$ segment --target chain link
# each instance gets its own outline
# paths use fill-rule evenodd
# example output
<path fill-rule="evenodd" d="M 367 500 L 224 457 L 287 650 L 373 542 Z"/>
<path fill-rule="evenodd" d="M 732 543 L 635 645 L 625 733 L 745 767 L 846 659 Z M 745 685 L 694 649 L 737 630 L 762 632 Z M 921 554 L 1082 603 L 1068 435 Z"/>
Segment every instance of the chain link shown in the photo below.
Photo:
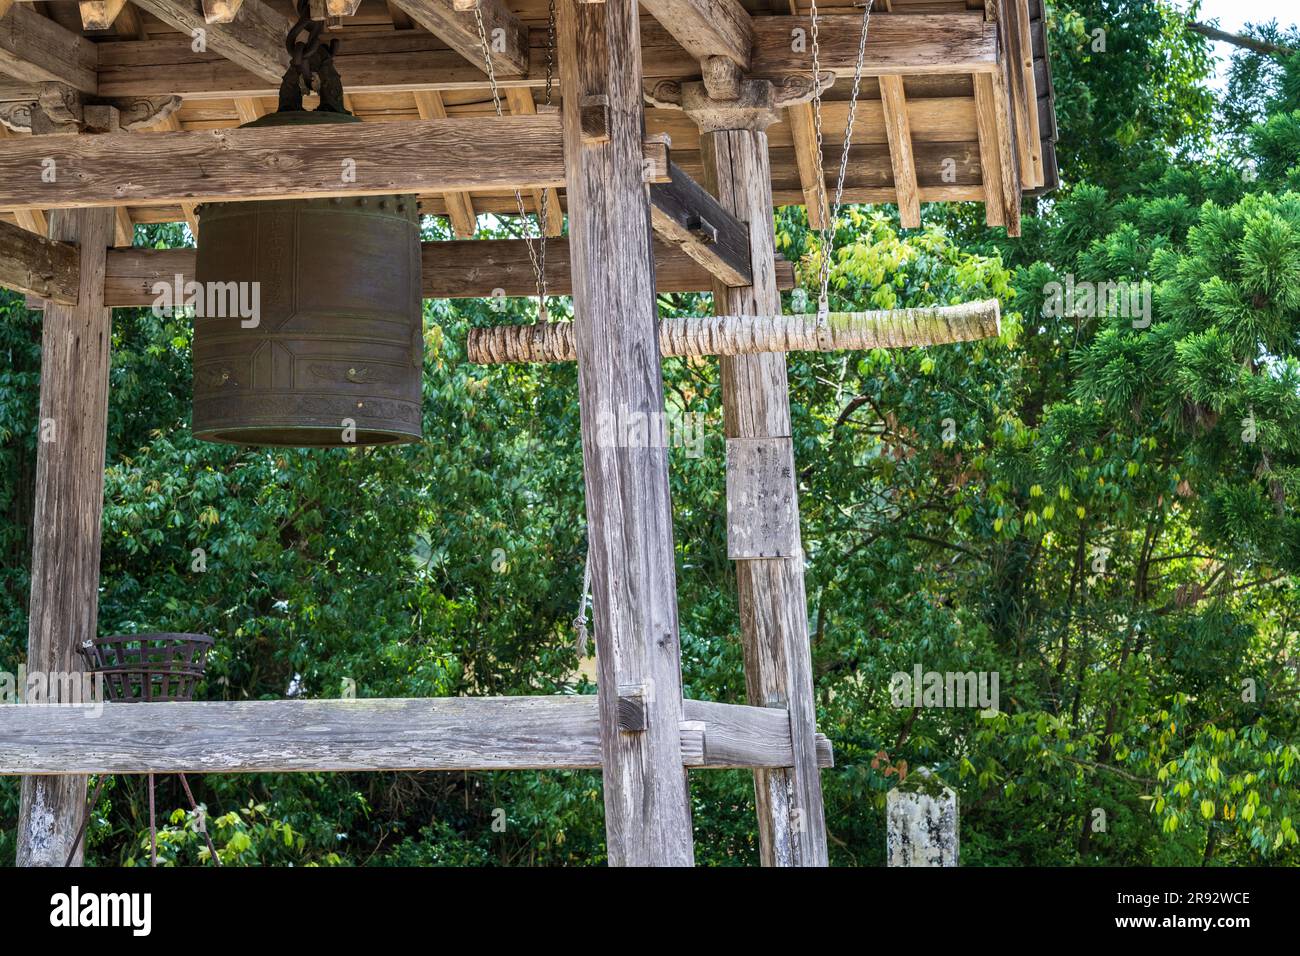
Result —
<path fill-rule="evenodd" d="M 537 220 L 537 236 L 525 235 L 525 241 L 535 278 L 539 308 L 538 322 L 546 322 L 549 317 L 547 305 L 547 285 L 545 271 L 546 233 L 546 219 L 548 212 L 548 190 L 542 190 Z M 504 116 L 500 90 L 491 56 L 487 34 L 480 6 L 476 5 L 473 10 L 484 62 L 484 70 L 489 80 L 495 112 L 498 117 Z M 545 105 L 550 106 L 552 93 L 555 38 L 555 2 L 551 0 L 549 7 L 548 45 L 546 62 Z M 514 192 L 518 214 L 522 223 L 529 221 L 522 193 L 517 188 Z"/>
<path fill-rule="evenodd" d="M 817 179 L 817 202 L 823 214 L 821 227 L 818 231 L 820 242 L 818 318 L 825 318 L 829 311 L 830 258 L 842 203 L 842 198 L 863 71 L 870 16 L 874 0 L 866 0 L 854 74 L 833 205 L 828 203 L 824 175 L 820 170 Z M 820 168 L 823 146 L 823 131 L 821 101 L 819 41 L 819 15 L 816 0 L 811 0 L 811 42 L 814 77 L 813 111 L 818 165 Z"/>

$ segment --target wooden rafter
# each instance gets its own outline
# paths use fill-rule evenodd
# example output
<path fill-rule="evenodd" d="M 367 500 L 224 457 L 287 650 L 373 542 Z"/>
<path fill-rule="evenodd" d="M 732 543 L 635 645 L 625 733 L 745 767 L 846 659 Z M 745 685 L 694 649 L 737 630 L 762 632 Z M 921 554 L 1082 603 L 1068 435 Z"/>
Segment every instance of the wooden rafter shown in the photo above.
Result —
<path fill-rule="evenodd" d="M 43 142 L 11 139 L 0 153 L 0 208 L 143 205 L 249 199 L 293 198 L 559 186 L 564 180 L 564 160 L 557 116 L 453 119 L 387 124 L 352 124 L 314 128 L 309 139 L 293 128 L 228 129 L 156 134 L 156 139 L 127 134 L 51 138 Z M 30 170 L 51 157 L 62 172 L 55 182 L 32 186 Z"/>
<path fill-rule="evenodd" d="M 901 224 L 903 228 L 917 228 L 921 225 L 916 163 L 902 77 L 882 75 L 879 79 L 884 116 Z"/>
<path fill-rule="evenodd" d="M 981 14 L 974 12 L 966 14 L 888 16 L 872 19 L 863 68 L 865 76 L 991 72 L 997 67 L 997 25 L 986 22 Z M 806 36 L 811 34 L 811 18 L 806 16 L 753 17 L 754 45 L 749 75 L 775 78 L 811 70 L 811 52 L 807 45 L 791 43 L 793 31 L 802 30 Z M 855 70 L 862 18 L 857 15 L 824 15 L 820 17 L 820 69 L 850 78 Z"/>
<path fill-rule="evenodd" d="M 754 44 L 754 31 L 748 13 L 738 0 L 642 0 L 641 4 L 674 38 L 683 49 L 697 60 L 704 60 L 711 57 L 725 57 L 746 71 L 750 68 L 751 51 Z"/>
<path fill-rule="evenodd" d="M 82 25 L 85 30 L 106 30 L 111 28 L 123 8 L 126 4 L 126 0 L 80 0 L 79 9 Z"/>
<path fill-rule="evenodd" d="M 469 62 L 482 69 L 484 65 L 484 55 L 474 13 L 455 10 L 452 0 L 393 0 L 394 5 L 400 8 L 415 22 L 446 43 Z M 494 71 L 504 76 L 520 76 L 529 73 L 529 33 L 503 0 L 480 0 L 479 7 L 487 37 Z"/>
<path fill-rule="evenodd" d="M 277 86 L 289 63 L 284 41 L 290 23 L 284 16 L 259 0 L 243 0 L 230 22 L 207 22 L 201 0 L 135 0 L 136 4 L 184 34 L 184 40 L 188 45 L 201 33 L 206 48 L 264 80 L 273 81 Z"/>
<path fill-rule="evenodd" d="M 42 15 L 26 3 L 18 3 L 0 21 L 0 72 L 30 83 L 57 82 L 87 93 L 95 93 L 97 89 L 97 54 L 95 44 Z"/>
<path fill-rule="evenodd" d="M 599 715 L 595 696 L 547 697 L 167 702 L 148 708 L 109 703 L 94 721 L 78 708 L 7 707 L 0 711 L 0 774 L 166 773 L 170 772 L 241 773 L 316 771 L 587 769 L 601 766 Z M 704 768 L 780 767 L 792 761 L 788 716 L 780 709 L 684 700 L 681 726 L 683 765 Z M 828 740 L 818 740 L 818 756 L 825 766 L 834 762 Z"/>
<path fill-rule="evenodd" d="M 113 27 L 118 37 L 128 40 L 143 40 L 147 38 L 147 34 L 137 9 L 131 2 L 126 2 L 121 7 L 117 17 L 113 23 Z"/>

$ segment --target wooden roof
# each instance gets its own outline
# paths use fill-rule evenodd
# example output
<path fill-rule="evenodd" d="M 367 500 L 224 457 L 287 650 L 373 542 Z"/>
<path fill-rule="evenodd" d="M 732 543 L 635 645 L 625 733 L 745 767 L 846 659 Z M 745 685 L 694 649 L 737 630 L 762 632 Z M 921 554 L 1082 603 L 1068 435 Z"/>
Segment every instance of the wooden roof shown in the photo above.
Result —
<path fill-rule="evenodd" d="M 1055 121 L 1041 0 L 876 0 L 867 78 L 862 85 L 844 196 L 851 202 L 972 201 L 987 204 L 990 224 L 1018 226 L 1019 194 L 1048 191 L 1056 186 Z M 181 0 L 15 2 L 0 24 L 0 112 L 33 98 L 42 52 L 31 50 L 29 35 L 13 28 L 14 14 L 41 13 L 65 32 L 93 42 L 92 79 L 99 97 L 182 95 L 181 108 L 156 129 L 205 130 L 239 125 L 277 108 L 270 65 L 255 72 L 259 47 L 291 13 L 290 0 L 244 0 L 240 20 L 265 15 L 262 34 L 239 46 L 210 40 L 207 52 L 197 53 L 166 7 Z M 338 62 L 352 111 L 367 123 L 494 114 L 490 91 L 473 41 L 446 27 L 430 33 L 410 15 L 452 0 L 362 0 L 353 15 L 330 19 L 331 35 L 340 39 Z M 840 0 L 820 5 L 822 62 L 841 76 L 823 98 L 824 144 L 820 163 L 831 192 L 838 169 L 862 11 Z M 815 204 L 817 168 L 811 106 L 795 106 L 769 131 L 773 194 L 776 205 Z M 753 74 L 779 76 L 802 59 L 787 53 L 789 27 L 807 23 L 806 0 L 742 0 L 756 31 Z M 532 64 L 526 75 L 499 68 L 508 113 L 530 113 L 542 108 L 547 0 L 500 0 L 526 26 Z M 647 85 L 663 79 L 699 79 L 699 58 L 648 14 L 642 21 L 643 62 Z M 697 180 L 704 178 L 695 123 L 678 109 L 647 107 L 647 131 L 670 136 L 672 161 Z M 514 213 L 516 206 L 511 191 L 481 191 L 423 196 L 425 212 L 448 217 L 462 234 L 477 213 Z M 192 207 L 126 206 L 119 224 L 177 221 L 193 216 Z M 85 29 L 82 15 L 96 7 L 115 16 L 109 29 Z M 3 218 L 40 230 L 40 212 L 26 210 Z M 550 231 L 558 231 L 564 189 L 554 190 Z M 524 196 L 529 211 L 536 210 L 541 190 Z M 211 9 L 230 0 L 185 0 Z"/>

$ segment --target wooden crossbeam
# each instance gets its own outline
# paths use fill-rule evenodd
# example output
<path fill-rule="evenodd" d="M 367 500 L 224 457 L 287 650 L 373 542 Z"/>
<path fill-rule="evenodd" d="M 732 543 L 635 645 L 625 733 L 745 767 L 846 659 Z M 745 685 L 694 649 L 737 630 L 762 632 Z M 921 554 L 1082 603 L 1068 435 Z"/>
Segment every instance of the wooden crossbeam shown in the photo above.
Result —
<path fill-rule="evenodd" d="M 541 214 L 543 194 L 546 198 L 547 215 L 542 227 L 546 236 L 553 237 L 562 235 L 564 218 L 563 209 L 559 197 L 558 191 L 552 188 L 548 190 L 533 190 L 532 196 L 535 208 L 540 219 Z M 516 115 L 533 115 L 537 113 L 536 105 L 531 90 L 524 88 L 506 88 L 505 97 L 511 112 Z"/>
<path fill-rule="evenodd" d="M 565 181 L 559 117 L 539 115 L 313 127 L 310 138 L 293 128 L 220 129 L 203 131 L 12 139 L 0 143 L 0 207 L 13 209 L 194 203 L 259 199 L 370 195 L 557 186 Z M 37 173 L 52 158 L 59 173 L 53 183 L 40 182 Z"/>
<path fill-rule="evenodd" d="M 998 64 L 997 26 L 986 22 L 980 12 L 952 14 L 924 14 L 882 17 L 872 19 L 863 66 L 863 75 L 967 74 L 994 71 Z M 811 70 L 811 18 L 804 16 L 753 17 L 754 45 L 749 74 L 754 77 L 778 77 Z M 823 72 L 833 72 L 838 76 L 853 76 L 861 30 L 861 15 L 826 15 L 820 17 L 820 65 Z M 800 29 L 807 43 L 792 42 Z"/>
<path fill-rule="evenodd" d="M 467 239 L 473 236 L 477 228 L 477 219 L 470 193 L 462 191 L 454 191 L 443 194 L 443 198 L 454 233 L 458 238 Z M 449 118 L 441 94 L 435 91 L 415 91 L 414 98 L 421 119 L 444 119 Z"/>
<path fill-rule="evenodd" d="M 182 95 L 187 99 L 226 99 L 246 95 L 275 96 L 279 79 L 262 78 L 224 59 L 211 45 L 208 53 L 195 53 L 187 36 L 143 41 L 98 43 L 100 93 L 104 96 Z M 996 24 L 986 24 L 978 14 L 925 15 L 873 19 L 864 59 L 865 76 L 987 72 L 997 65 Z M 351 36 L 340 48 L 335 61 L 345 86 L 352 94 L 428 90 L 485 90 L 489 85 L 483 69 L 423 31 L 396 30 L 383 34 Z M 751 75 L 780 79 L 792 74 L 807 75 L 812 67 L 808 45 L 791 42 L 795 30 L 809 31 L 809 17 L 765 16 L 753 18 L 754 40 Z M 646 80 L 695 78 L 702 74 L 698 59 L 685 52 L 658 22 L 648 17 L 641 19 L 642 73 Z M 821 70 L 843 77 L 853 76 L 861 21 L 859 16 L 825 15 L 822 19 Z M 525 76 L 498 76 L 502 87 L 543 87 L 544 71 L 534 68 Z M 547 43 L 545 28 L 530 30 L 528 44 L 537 63 Z"/>
<path fill-rule="evenodd" d="M 201 0 L 133 0 L 137 5 L 180 31 L 191 45 L 200 34 L 207 48 L 255 75 L 278 84 L 289 63 L 284 39 L 291 21 L 259 0 L 243 0 L 229 22 L 208 21 Z"/>
<path fill-rule="evenodd" d="M 662 357 L 757 354 L 767 352 L 856 350 L 949 344 L 992 337 L 1000 333 L 1000 305 L 995 299 L 954 306 L 848 313 L 832 313 L 821 323 L 816 315 L 732 315 L 664 320 L 659 325 L 659 342 Z M 467 346 L 467 361 L 480 364 L 568 362 L 577 358 L 571 322 L 470 329 Z"/>
<path fill-rule="evenodd" d="M 456 10 L 452 0 L 393 0 L 394 5 L 401 9 L 415 22 L 443 41 L 468 61 L 480 69 L 484 68 L 484 55 L 474 13 Z M 504 76 L 520 76 L 529 72 L 529 45 L 528 31 L 503 0 L 479 0 L 477 7 L 482 18 L 494 71 Z"/>
<path fill-rule="evenodd" d="M 16 291 L 38 296 L 66 305 L 76 305 L 78 298 L 79 272 L 79 253 L 74 245 L 45 238 L 18 226 L 0 222 L 0 284 Z"/>
<path fill-rule="evenodd" d="M 430 241 L 422 246 L 422 292 L 424 299 L 532 296 L 535 292 L 535 282 L 525 240 Z M 167 249 L 132 248 L 108 250 L 104 292 L 105 304 L 111 307 L 149 307 L 159 298 L 153 287 L 160 281 L 174 288 L 178 276 L 182 286 L 193 279 L 195 254 L 194 248 Z M 654 241 L 656 289 L 661 293 L 710 291 L 715 277 L 672 243 Z M 549 294 L 563 296 L 572 294 L 571 258 L 567 237 L 548 241 L 546 276 Z M 51 294 L 43 282 L 22 278 L 30 272 L 20 267 L 7 278 L 0 276 L 0 283 L 42 298 Z M 776 259 L 776 285 L 783 290 L 794 288 L 794 268 L 787 259 Z M 40 276 L 46 271 L 37 259 L 38 267 L 30 274 Z M 29 307 L 42 308 L 39 298 L 29 300 Z M 55 287 L 67 287 L 65 281 Z"/>
<path fill-rule="evenodd" d="M 728 286 L 746 286 L 752 282 L 748 226 L 723 208 L 713 196 L 677 166 L 669 163 L 670 182 L 652 184 L 650 188 L 652 226 L 659 237 L 678 246 Z"/>
<path fill-rule="evenodd" d="M 35 83 L 58 82 L 87 93 L 95 93 L 97 89 L 97 53 L 95 44 L 39 13 L 28 4 L 16 4 L 0 20 L 0 72 L 19 80 Z"/>
<path fill-rule="evenodd" d="M 32 774 L 59 775 L 195 772 L 212 773 L 438 770 L 592 769 L 601 767 L 599 715 L 595 696 L 556 696 L 552 697 L 163 702 L 147 706 L 107 703 L 93 720 L 79 706 L 34 704 L 0 707 L 0 775 Z M 685 700 L 683 706 L 684 766 L 719 768 L 785 767 L 792 759 L 788 714 L 782 709 Z M 834 761 L 828 740 L 818 739 L 819 761 L 828 766 Z"/>
<path fill-rule="evenodd" d="M 748 13 L 738 0 L 642 0 L 641 6 L 655 18 L 690 55 L 701 61 L 717 56 L 725 57 L 744 70 L 749 70 L 754 31 Z"/>

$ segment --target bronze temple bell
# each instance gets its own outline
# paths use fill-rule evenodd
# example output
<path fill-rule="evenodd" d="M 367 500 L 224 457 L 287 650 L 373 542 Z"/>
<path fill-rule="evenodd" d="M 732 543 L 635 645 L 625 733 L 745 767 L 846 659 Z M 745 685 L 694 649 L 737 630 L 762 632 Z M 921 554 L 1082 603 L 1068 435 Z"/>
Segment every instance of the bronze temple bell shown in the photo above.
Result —
<path fill-rule="evenodd" d="M 238 302 L 258 309 L 216 309 L 217 315 L 196 314 L 193 344 L 194 394 L 193 434 L 204 440 L 256 446 L 335 447 L 411 442 L 421 439 L 422 357 L 421 265 L 418 203 L 414 194 L 339 198 L 211 203 L 201 207 L 195 278 L 207 301 Z M 333 46 L 319 43 L 323 22 L 310 20 L 308 0 L 303 0 L 287 42 L 293 61 L 281 85 L 279 110 L 244 126 L 302 126 L 359 122 L 343 108 L 342 85 L 332 63 Z M 302 91 L 319 86 L 320 107 L 312 112 L 302 110 Z M 294 35 L 306 29 L 307 40 L 294 43 Z"/>

